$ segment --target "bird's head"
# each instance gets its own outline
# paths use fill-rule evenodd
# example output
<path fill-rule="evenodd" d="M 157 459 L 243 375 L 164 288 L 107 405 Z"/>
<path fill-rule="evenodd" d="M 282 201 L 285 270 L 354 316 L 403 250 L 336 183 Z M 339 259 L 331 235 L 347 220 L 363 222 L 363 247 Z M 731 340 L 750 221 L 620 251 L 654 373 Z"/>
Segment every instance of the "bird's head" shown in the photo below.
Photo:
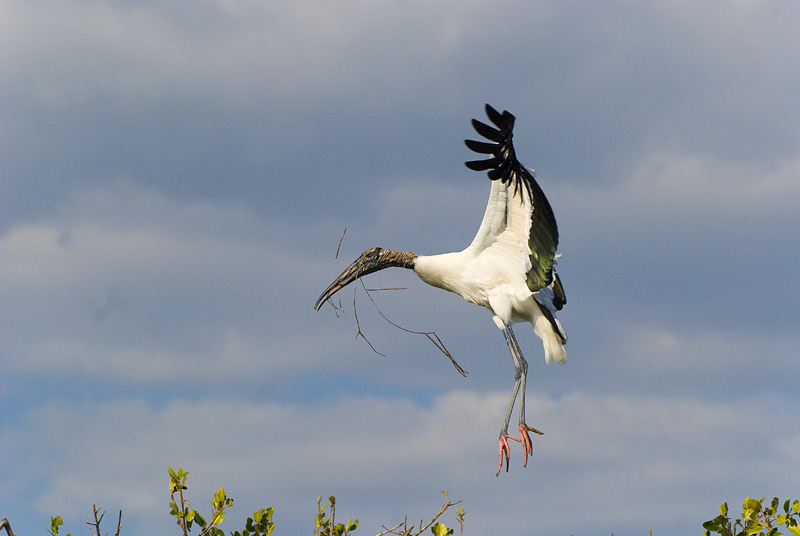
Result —
<path fill-rule="evenodd" d="M 413 268 L 413 261 L 416 255 L 412 253 L 376 247 L 365 251 L 324 291 L 315 304 L 315 310 L 318 311 L 324 303 L 337 292 L 361 277 L 392 266 L 408 268 Z"/>

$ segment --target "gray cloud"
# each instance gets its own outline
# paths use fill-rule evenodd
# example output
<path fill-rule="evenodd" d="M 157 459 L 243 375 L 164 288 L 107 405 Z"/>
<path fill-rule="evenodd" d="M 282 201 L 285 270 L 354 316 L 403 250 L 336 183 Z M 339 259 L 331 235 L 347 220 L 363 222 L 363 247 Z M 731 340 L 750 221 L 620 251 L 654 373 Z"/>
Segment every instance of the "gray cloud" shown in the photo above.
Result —
<path fill-rule="evenodd" d="M 189 468 L 200 505 L 222 484 L 237 501 L 236 518 L 274 502 L 281 531 L 309 528 L 317 495 L 334 494 L 369 524 L 427 515 L 445 489 L 467 502 L 469 531 L 485 534 L 502 522 L 510 534 L 537 532 L 686 534 L 715 513 L 719 502 L 791 492 L 797 460 L 798 286 L 796 274 L 800 191 L 797 6 L 785 4 L 695 3 L 465 2 L 323 3 L 309 2 L 3 2 L 0 6 L 0 145 L 2 202 L 0 220 L 0 445 L 1 502 L 18 533 L 35 533 L 57 512 L 76 530 L 93 502 L 124 511 L 130 532 L 160 532 L 167 465 Z M 485 313 L 396 269 L 367 278 L 368 287 L 408 287 L 372 295 L 385 314 L 406 328 L 436 331 L 470 375 L 464 380 L 427 340 L 386 325 L 359 288 L 357 301 L 360 326 L 385 358 L 356 338 L 351 289 L 342 293 L 343 311 L 312 312 L 313 301 L 343 266 L 332 257 L 345 226 L 340 258 L 347 263 L 369 246 L 383 246 L 432 253 L 464 248 L 479 225 L 489 181 L 461 165 L 470 156 L 461 139 L 474 136 L 468 119 L 481 116 L 484 101 L 517 114 L 515 143 L 522 162 L 535 169 L 560 221 L 562 259 L 559 266 L 570 302 L 561 317 L 570 336 L 568 364 L 544 367 L 538 339 L 523 325 L 516 332 L 531 365 L 531 421 L 546 431 L 527 470 L 515 450 L 510 474 L 494 478 L 495 438 L 514 372 L 502 339 Z"/>

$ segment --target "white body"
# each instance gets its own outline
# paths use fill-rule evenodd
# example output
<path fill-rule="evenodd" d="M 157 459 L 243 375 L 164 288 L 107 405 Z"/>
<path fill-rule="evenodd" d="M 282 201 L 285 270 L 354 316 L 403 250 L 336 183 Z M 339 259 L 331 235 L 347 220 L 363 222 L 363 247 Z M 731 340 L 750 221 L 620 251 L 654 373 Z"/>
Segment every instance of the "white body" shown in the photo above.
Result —
<path fill-rule="evenodd" d="M 532 293 L 526 282 L 527 273 L 531 269 L 529 237 L 533 207 L 523 182 L 516 190 L 497 180 L 492 182 L 489 199 L 482 223 L 472 243 L 463 251 L 430 256 L 418 256 L 414 262 L 414 271 L 426 283 L 460 295 L 467 301 L 487 308 L 491 311 L 493 320 L 500 330 L 505 330 L 505 325 L 517 322 L 530 322 L 536 334 L 542 339 L 547 363 L 553 360 L 561 364 L 567 361 L 562 339 L 540 308 L 540 304 L 554 314 L 552 289 L 546 287 Z M 556 319 L 560 332 L 565 333 Z"/>

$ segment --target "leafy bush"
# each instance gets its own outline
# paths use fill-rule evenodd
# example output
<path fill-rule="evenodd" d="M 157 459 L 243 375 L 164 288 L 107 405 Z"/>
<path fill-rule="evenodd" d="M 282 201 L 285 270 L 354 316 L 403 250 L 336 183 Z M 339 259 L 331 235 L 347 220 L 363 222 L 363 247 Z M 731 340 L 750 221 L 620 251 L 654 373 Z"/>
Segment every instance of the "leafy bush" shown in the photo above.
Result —
<path fill-rule="evenodd" d="M 225 536 L 224 531 L 218 526 L 224 521 L 227 508 L 233 505 L 233 499 L 228 497 L 223 487 L 216 492 L 211 502 L 212 511 L 208 521 L 196 510 L 192 508 L 184 493 L 187 489 L 188 472 L 181 468 L 174 470 L 170 466 L 169 470 L 170 482 L 170 514 L 174 517 L 184 536 L 189 536 L 194 526 L 201 528 L 197 536 Z M 350 536 L 358 527 L 359 520 L 348 519 L 347 523 L 335 523 L 335 511 L 336 499 L 331 495 L 328 500 L 330 504 L 323 504 L 320 496 L 316 499 L 318 511 L 315 522 L 314 536 Z M 419 536 L 430 527 L 434 536 L 452 536 L 455 530 L 436 520 L 449 509 L 460 503 L 449 501 L 447 492 L 443 492 L 445 499 L 440 511 L 424 526 L 421 521 L 419 528 L 405 520 L 392 528 L 380 532 L 376 536 L 394 535 L 399 536 Z M 273 515 L 273 506 L 255 511 L 252 516 L 247 518 L 244 529 L 230 532 L 230 536 L 271 536 L 274 530 Z M 97 507 L 93 506 L 94 523 L 87 518 L 92 536 L 101 536 L 100 524 L 106 512 L 100 513 Z M 50 535 L 59 536 L 59 527 L 64 524 L 61 516 L 51 517 Z M 463 535 L 463 528 L 465 512 L 464 507 L 456 507 L 456 513 L 460 528 L 459 535 Z M 115 536 L 120 534 L 122 512 L 120 512 Z M 6 525 L 9 536 L 14 535 Z"/>
<path fill-rule="evenodd" d="M 727 502 L 720 505 L 720 515 L 704 523 L 705 536 L 710 536 L 712 532 L 724 536 L 787 536 L 782 529 L 795 536 L 800 536 L 800 501 L 788 499 L 781 503 L 776 496 L 767 505 L 763 497 L 759 500 L 748 498 L 743 503 L 741 517 L 731 521 Z M 180 468 L 176 471 L 169 467 L 170 511 L 184 536 L 188 536 L 195 525 L 200 528 L 198 536 L 225 536 L 224 531 L 218 527 L 225 519 L 226 509 L 233 505 L 233 499 L 228 497 L 223 487 L 216 492 L 211 503 L 212 511 L 208 521 L 193 508 L 184 494 L 189 473 Z M 455 531 L 438 520 L 446 511 L 461 502 L 450 502 L 447 492 L 443 492 L 444 501 L 439 511 L 425 524 L 408 524 L 407 518 L 391 528 L 386 528 L 374 536 L 419 536 L 429 529 L 434 536 L 453 536 Z M 313 536 L 350 536 L 358 527 L 359 519 L 350 519 L 345 523 L 335 523 L 336 501 L 335 496 L 330 496 L 327 504 L 323 504 L 321 497 L 317 497 L 317 512 Z M 272 506 L 255 511 L 246 521 L 244 529 L 230 532 L 230 536 L 272 536 L 274 531 L 273 510 Z M 100 525 L 105 513 L 93 504 L 93 521 L 87 520 L 92 536 L 101 536 Z M 50 517 L 50 535 L 59 536 L 59 527 L 64 524 L 61 516 Z M 456 516 L 459 526 L 459 536 L 463 536 L 465 508 L 456 506 Z M 0 520 L 0 530 L 5 529 L 7 536 L 14 536 L 7 519 Z M 115 536 L 120 536 L 122 514 L 120 510 Z"/>
<path fill-rule="evenodd" d="M 800 501 L 788 499 L 782 505 L 783 513 L 779 513 L 780 500 L 775 496 L 768 505 L 764 505 L 765 497 L 758 500 L 747 497 L 744 502 L 742 508 L 742 517 L 732 521 L 728 516 L 728 507 L 727 502 L 720 505 L 720 515 L 711 520 L 705 522 L 702 526 L 706 529 L 705 536 L 709 536 L 712 531 L 723 536 L 786 536 L 778 528 L 785 527 L 788 532 L 796 536 L 800 536 L 800 527 L 797 523 L 800 519 Z"/>

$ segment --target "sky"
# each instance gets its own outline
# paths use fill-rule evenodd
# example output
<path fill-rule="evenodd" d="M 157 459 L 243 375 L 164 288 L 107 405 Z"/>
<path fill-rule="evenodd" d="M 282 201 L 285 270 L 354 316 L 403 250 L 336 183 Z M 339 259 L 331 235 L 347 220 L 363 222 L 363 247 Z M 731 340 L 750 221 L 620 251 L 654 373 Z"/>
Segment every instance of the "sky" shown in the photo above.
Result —
<path fill-rule="evenodd" d="M 222 485 L 235 502 L 221 528 L 238 531 L 252 511 L 275 504 L 276 534 L 313 533 L 317 497 L 337 496 L 337 516 L 361 519 L 357 534 L 372 535 L 403 520 L 428 518 L 438 511 L 444 490 L 466 507 L 465 534 L 669 536 L 699 533 L 726 500 L 735 508 L 746 497 L 800 496 L 800 246 L 800 68 L 800 4 L 788 1 L 614 1 L 599 3 L 547 0 L 272 1 L 268 0 L 0 0 L 0 512 L 22 536 L 46 534 L 50 515 L 64 517 L 63 533 L 81 534 L 94 503 L 122 519 L 122 535 L 179 533 L 168 513 L 168 467 L 187 469 L 191 505 L 207 516 L 213 494 Z M 559 221 L 560 274 L 569 301 L 559 317 L 569 336 L 567 364 L 546 366 L 541 343 L 526 324 L 514 328 L 529 365 L 527 423 L 543 431 L 525 468 L 519 444 L 512 444 L 510 471 L 496 476 L 498 432 L 514 379 L 513 361 L 488 312 L 418 280 L 409 270 L 387 270 L 364 279 L 367 288 L 403 287 L 372 293 L 380 314 L 360 286 L 314 313 L 313 303 L 344 266 L 373 245 L 430 254 L 466 248 L 478 228 L 490 186 L 485 174 L 466 169 L 472 118 L 484 119 L 484 102 L 517 115 L 514 144 L 520 161 L 534 169 Z M 409 330 L 435 332 L 468 375 L 463 378 L 426 337 L 395 328 L 380 315 Z M 457 526 L 452 510 L 442 520 Z"/>

